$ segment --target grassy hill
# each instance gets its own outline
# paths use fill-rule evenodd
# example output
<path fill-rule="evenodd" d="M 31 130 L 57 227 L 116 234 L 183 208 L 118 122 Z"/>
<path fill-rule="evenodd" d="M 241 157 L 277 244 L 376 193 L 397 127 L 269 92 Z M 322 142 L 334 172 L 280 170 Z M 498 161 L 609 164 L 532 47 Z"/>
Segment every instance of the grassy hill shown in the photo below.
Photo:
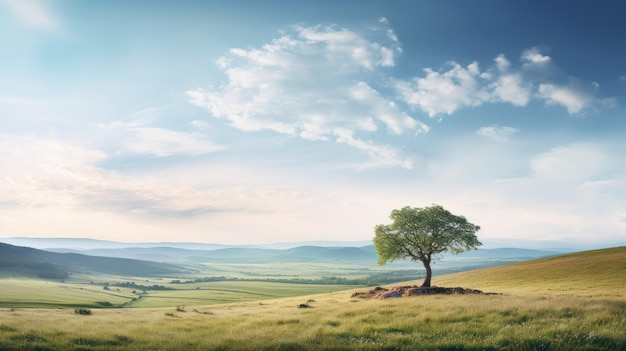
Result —
<path fill-rule="evenodd" d="M 214 350 L 626 350 L 626 294 L 624 290 L 626 246 L 612 249 L 590 251 L 438 277 L 435 282 L 441 286 L 460 286 L 506 292 L 502 295 L 445 295 L 419 296 L 390 299 L 361 299 L 349 297 L 354 290 L 287 298 L 206 306 L 176 306 L 176 299 L 169 308 L 148 308 L 95 310 L 89 316 L 77 315 L 70 309 L 0 309 L 0 350 L 154 350 L 206 349 Z M 309 303 L 310 308 L 297 308 L 296 304 Z"/>
<path fill-rule="evenodd" d="M 518 293 L 529 292 L 571 294 L 602 296 L 626 296 L 626 246 L 613 248 L 587 251 L 521 262 L 512 264 L 453 274 L 433 278 L 433 284 L 440 286 L 458 286 L 469 287 L 487 291 L 494 291 L 510 293 Z"/>
<path fill-rule="evenodd" d="M 70 273 L 88 273 L 92 272 L 130 276 L 153 276 L 186 272 L 186 268 L 177 265 L 129 259 L 90 256 L 73 253 L 57 253 L 0 243 L 0 271 L 3 275 L 34 276 L 49 279 L 66 279 Z"/>

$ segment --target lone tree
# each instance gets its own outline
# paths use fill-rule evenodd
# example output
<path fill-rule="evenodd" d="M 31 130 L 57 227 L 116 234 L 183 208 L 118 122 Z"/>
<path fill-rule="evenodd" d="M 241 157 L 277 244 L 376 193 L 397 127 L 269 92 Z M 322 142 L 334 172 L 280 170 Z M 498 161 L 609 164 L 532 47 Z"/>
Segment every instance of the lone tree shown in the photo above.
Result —
<path fill-rule="evenodd" d="M 426 269 L 426 276 L 422 286 L 430 288 L 432 273 L 430 262 L 437 254 L 448 252 L 455 254 L 474 249 L 481 245 L 475 234 L 481 228 L 467 221 L 465 217 L 454 215 L 438 204 L 423 208 L 404 207 L 392 211 L 390 217 L 394 223 L 387 225 L 376 225 L 375 230 L 375 236 L 373 240 L 379 258 L 378 263 L 382 265 L 395 260 L 409 258 L 415 261 L 421 261 Z"/>

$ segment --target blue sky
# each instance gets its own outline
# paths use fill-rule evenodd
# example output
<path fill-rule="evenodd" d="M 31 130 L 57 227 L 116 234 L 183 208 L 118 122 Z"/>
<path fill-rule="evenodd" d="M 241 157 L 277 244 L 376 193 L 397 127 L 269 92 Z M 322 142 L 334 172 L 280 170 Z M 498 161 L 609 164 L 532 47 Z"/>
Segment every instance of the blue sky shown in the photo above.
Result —
<path fill-rule="evenodd" d="M 520 240 L 607 243 L 626 241 L 626 41 L 625 6 L 619 2 L 537 1 L 73 1 L 0 0 L 0 237 L 87 237 L 125 241 L 191 241 L 243 244 L 321 240 L 370 241 L 375 224 L 388 223 L 390 210 L 404 206 L 421 207 L 436 203 L 482 227 L 478 238 L 488 241 Z"/>

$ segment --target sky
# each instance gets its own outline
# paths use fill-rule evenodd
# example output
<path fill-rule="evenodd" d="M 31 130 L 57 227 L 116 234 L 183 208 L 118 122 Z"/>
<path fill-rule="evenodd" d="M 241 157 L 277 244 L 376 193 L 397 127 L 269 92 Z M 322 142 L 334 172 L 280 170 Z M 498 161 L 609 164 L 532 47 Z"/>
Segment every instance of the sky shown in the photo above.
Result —
<path fill-rule="evenodd" d="M 405 206 L 422 207 L 437 204 L 481 227 L 477 238 L 484 241 L 517 240 L 607 244 L 626 241 L 626 43 L 625 3 L 618 2 L 512 0 L 508 1 L 395 0 L 293 1 L 88 1 L 0 0 L 0 237 L 83 237 L 130 242 L 183 241 L 231 244 L 253 244 L 323 240 L 368 241 L 373 238 L 375 225 L 390 223 L 389 212 Z"/>

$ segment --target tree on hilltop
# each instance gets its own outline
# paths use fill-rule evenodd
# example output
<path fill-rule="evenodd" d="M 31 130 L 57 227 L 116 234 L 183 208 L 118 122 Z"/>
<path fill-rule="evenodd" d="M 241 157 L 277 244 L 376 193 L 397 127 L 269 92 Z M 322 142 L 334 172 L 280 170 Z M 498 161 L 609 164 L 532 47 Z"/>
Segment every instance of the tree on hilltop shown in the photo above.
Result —
<path fill-rule="evenodd" d="M 393 222 L 387 225 L 380 224 L 375 227 L 375 236 L 373 240 L 379 258 L 378 263 L 382 265 L 395 260 L 409 258 L 414 261 L 421 261 L 426 269 L 426 276 L 422 286 L 427 287 L 431 286 L 432 271 L 430 265 L 432 260 L 440 253 L 449 252 L 453 254 L 458 254 L 462 252 L 475 249 L 482 244 L 477 238 L 475 234 L 481 228 L 469 222 L 465 217 L 452 214 L 439 205 L 433 205 L 425 208 L 415 208 L 407 206 L 400 209 L 394 209 L 390 216 Z"/>

